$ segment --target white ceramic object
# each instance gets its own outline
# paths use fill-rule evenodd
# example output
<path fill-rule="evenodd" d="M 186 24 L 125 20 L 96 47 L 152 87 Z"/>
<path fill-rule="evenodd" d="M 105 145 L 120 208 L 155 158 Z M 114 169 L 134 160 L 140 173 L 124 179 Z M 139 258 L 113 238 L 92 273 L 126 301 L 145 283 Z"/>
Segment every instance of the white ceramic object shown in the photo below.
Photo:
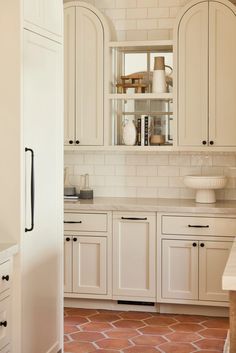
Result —
<path fill-rule="evenodd" d="M 163 93 L 167 92 L 166 77 L 165 70 L 154 70 L 153 73 L 152 91 L 154 93 Z"/>
<path fill-rule="evenodd" d="M 129 119 L 125 124 L 123 128 L 123 141 L 125 145 L 132 146 L 136 144 L 137 136 L 137 132 L 136 127 L 133 120 Z"/>
<path fill-rule="evenodd" d="M 214 189 L 220 189 L 224 188 L 227 182 L 227 178 L 224 176 L 197 176 L 191 175 L 189 176 L 185 176 L 184 178 L 184 182 L 187 187 L 191 188 L 196 189 L 196 202 L 201 203 L 215 203 L 216 201 L 215 193 Z"/>

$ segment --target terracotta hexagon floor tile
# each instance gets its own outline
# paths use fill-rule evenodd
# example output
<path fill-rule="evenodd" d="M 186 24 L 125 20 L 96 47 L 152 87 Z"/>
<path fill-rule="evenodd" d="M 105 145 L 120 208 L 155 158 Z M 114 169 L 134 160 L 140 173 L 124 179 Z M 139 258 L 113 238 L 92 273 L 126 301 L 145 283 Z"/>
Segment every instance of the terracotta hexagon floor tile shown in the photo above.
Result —
<path fill-rule="evenodd" d="M 226 318 L 213 318 L 206 320 L 203 324 L 205 327 L 210 328 L 219 328 L 228 329 L 229 327 L 229 320 Z"/>
<path fill-rule="evenodd" d="M 118 315 L 124 319 L 128 319 L 141 320 L 147 319 L 152 317 L 152 314 L 144 312 L 135 312 L 127 311 L 129 312 L 123 312 L 119 314 L 121 315 Z"/>
<path fill-rule="evenodd" d="M 173 332 L 170 328 L 163 326 L 147 326 L 140 329 L 138 330 L 144 334 L 159 335 L 165 335 Z"/>
<path fill-rule="evenodd" d="M 142 335 L 135 337 L 130 340 L 136 345 L 139 345 L 154 346 L 152 347 L 157 346 L 168 341 L 163 338 L 163 337 L 155 335 Z"/>
<path fill-rule="evenodd" d="M 120 351 L 116 350 L 115 350 L 111 349 L 113 350 L 107 349 L 109 350 L 105 349 L 98 349 L 100 350 L 97 349 L 94 351 L 90 353 L 120 353 Z"/>
<path fill-rule="evenodd" d="M 103 332 L 107 330 L 109 330 L 113 328 L 109 323 L 101 323 L 91 322 L 86 324 L 82 326 L 81 325 L 81 330 L 84 331 L 90 331 Z"/>
<path fill-rule="evenodd" d="M 223 351 L 216 350 L 218 351 L 214 350 L 199 350 L 201 351 L 197 351 L 195 352 L 204 353 L 219 353 Z"/>
<path fill-rule="evenodd" d="M 191 353 L 196 351 L 196 348 L 189 343 L 179 343 L 177 344 L 173 342 L 169 343 L 165 343 L 159 347 L 163 352 L 168 353 Z"/>
<path fill-rule="evenodd" d="M 188 342 L 190 343 L 201 339 L 201 338 L 198 334 L 194 333 L 189 333 L 175 332 L 171 334 L 166 336 L 167 339 L 173 342 Z"/>
<path fill-rule="evenodd" d="M 64 318 L 64 321 L 66 325 L 79 325 L 87 323 L 89 321 L 86 318 L 78 316 L 69 316 Z"/>
<path fill-rule="evenodd" d="M 78 333 L 71 334 L 70 337 L 75 341 L 81 341 L 92 342 L 96 342 L 96 341 L 104 338 L 104 335 L 102 333 L 96 332 L 76 332 Z"/>
<path fill-rule="evenodd" d="M 201 349 L 210 350 L 210 349 L 215 350 L 223 351 L 224 344 L 224 340 L 214 339 L 202 339 L 202 340 L 195 342 L 195 345 Z"/>
<path fill-rule="evenodd" d="M 69 342 L 70 341 L 68 337 L 65 335 L 64 336 L 64 343 L 67 342 Z"/>
<path fill-rule="evenodd" d="M 91 322 L 112 322 L 120 320 L 120 317 L 114 314 L 108 313 L 98 313 L 100 314 L 93 315 L 93 316 L 89 318 Z"/>
<path fill-rule="evenodd" d="M 203 329 L 204 327 L 198 324 L 184 323 L 179 323 L 171 326 L 172 329 L 177 332 L 197 332 Z"/>
<path fill-rule="evenodd" d="M 94 351 L 95 347 L 91 343 L 81 342 L 69 342 L 64 344 L 64 349 L 65 353 L 67 352 L 76 353 L 90 353 Z"/>
<path fill-rule="evenodd" d="M 131 344 L 128 340 L 124 339 L 112 339 L 108 338 L 110 339 L 104 339 L 98 342 L 97 341 L 97 345 L 101 348 L 106 349 L 123 349 L 130 346 Z"/>
<path fill-rule="evenodd" d="M 74 325 L 64 325 L 64 333 L 67 334 L 77 332 L 81 330 Z"/>
<path fill-rule="evenodd" d="M 170 317 L 161 316 L 160 314 L 160 316 L 156 316 L 143 321 L 148 325 L 153 326 L 168 326 L 172 324 L 176 323 L 178 322 L 174 319 Z"/>
<path fill-rule="evenodd" d="M 111 331 L 107 331 L 106 334 L 109 338 L 115 338 L 130 339 L 130 338 L 138 336 L 139 334 L 140 333 L 135 330 L 131 329 L 114 329 Z"/>
<path fill-rule="evenodd" d="M 206 321 L 207 318 L 205 316 L 191 315 L 174 315 L 173 317 L 178 321 L 182 323 L 199 323 L 205 321 Z"/>
<path fill-rule="evenodd" d="M 66 311 L 66 312 L 69 316 L 73 316 L 90 317 L 92 315 L 94 315 L 98 313 L 98 311 L 93 309 L 74 308 L 69 309 L 69 307 Z"/>
<path fill-rule="evenodd" d="M 146 325 L 141 321 L 135 320 L 121 320 L 116 322 L 113 325 L 118 328 L 130 328 L 137 329 L 142 327 Z"/>
<path fill-rule="evenodd" d="M 156 348 L 148 346 L 133 346 L 135 347 L 131 347 L 123 350 L 124 353 L 159 353 L 160 351 Z"/>
<path fill-rule="evenodd" d="M 205 329 L 199 332 L 200 335 L 206 338 L 212 338 L 221 339 L 225 339 L 227 335 L 228 330 L 226 329 L 210 328 L 209 329 Z"/>

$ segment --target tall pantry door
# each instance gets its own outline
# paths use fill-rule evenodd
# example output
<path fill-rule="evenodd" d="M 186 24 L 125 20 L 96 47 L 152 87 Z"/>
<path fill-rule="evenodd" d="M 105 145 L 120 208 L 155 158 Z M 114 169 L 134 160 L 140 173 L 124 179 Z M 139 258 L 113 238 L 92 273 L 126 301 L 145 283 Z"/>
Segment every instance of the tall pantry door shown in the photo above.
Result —
<path fill-rule="evenodd" d="M 63 100 L 62 77 L 62 45 L 25 30 L 24 35 L 23 82 L 23 110 L 24 122 L 23 126 L 24 146 L 34 151 L 35 206 L 34 211 L 34 231 L 24 232 L 22 243 L 22 353 L 51 353 L 58 352 L 62 347 L 61 339 L 63 318 L 62 314 L 63 300 L 63 277 L 62 273 L 63 225 L 63 129 L 62 104 Z M 30 229 L 32 219 L 31 208 L 32 204 L 31 195 L 31 152 L 27 151 L 25 155 L 25 226 Z"/>

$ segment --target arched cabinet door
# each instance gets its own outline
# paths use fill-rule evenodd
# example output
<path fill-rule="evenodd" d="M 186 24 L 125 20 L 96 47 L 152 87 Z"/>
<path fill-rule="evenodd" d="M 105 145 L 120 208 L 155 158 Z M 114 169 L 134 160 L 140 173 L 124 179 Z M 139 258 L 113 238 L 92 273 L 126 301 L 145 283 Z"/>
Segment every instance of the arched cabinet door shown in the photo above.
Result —
<path fill-rule="evenodd" d="M 211 1 L 209 8 L 209 140 L 214 142 L 214 146 L 236 146 L 236 72 L 235 68 L 236 58 L 236 43 L 235 39 L 236 27 L 236 16 L 235 7 L 231 4 Z"/>
<path fill-rule="evenodd" d="M 104 104 L 104 31 L 102 23 L 96 14 L 88 8 L 77 6 L 76 9 L 76 91 L 76 115 L 75 122 L 76 140 L 78 140 L 80 145 L 103 145 L 103 126 Z"/>
<path fill-rule="evenodd" d="M 208 2 L 201 2 L 189 8 L 183 15 L 179 22 L 177 33 L 177 83 L 177 104 L 178 126 L 178 144 L 184 146 L 201 146 L 203 141 L 208 141 L 208 51 Z"/>

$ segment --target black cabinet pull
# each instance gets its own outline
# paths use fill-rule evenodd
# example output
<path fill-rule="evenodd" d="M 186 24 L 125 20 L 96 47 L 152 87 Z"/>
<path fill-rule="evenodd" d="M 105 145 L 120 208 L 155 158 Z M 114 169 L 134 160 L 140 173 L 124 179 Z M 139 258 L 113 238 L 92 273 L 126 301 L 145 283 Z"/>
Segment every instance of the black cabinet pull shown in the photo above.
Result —
<path fill-rule="evenodd" d="M 122 220 L 147 220 L 147 217 L 142 218 L 134 217 L 121 217 Z"/>
<path fill-rule="evenodd" d="M 189 228 L 209 228 L 209 225 L 188 225 Z"/>
<path fill-rule="evenodd" d="M 206 145 L 208 143 L 206 142 L 208 141 L 204 140 L 202 142 L 203 145 Z"/>
<path fill-rule="evenodd" d="M 30 148 L 25 148 L 25 152 L 30 152 L 31 154 L 31 227 L 29 228 L 25 227 L 25 232 L 29 232 L 33 230 L 34 228 L 34 215 L 35 193 L 35 189 L 34 172 L 34 151 Z"/>
<path fill-rule="evenodd" d="M 202 243 L 200 245 L 202 248 L 206 246 L 204 245 L 206 244 Z"/>
<path fill-rule="evenodd" d="M 197 243 L 195 242 L 191 245 L 194 247 L 198 246 L 197 245 Z"/>
<path fill-rule="evenodd" d="M 70 238 L 68 237 L 66 237 L 66 241 L 69 242 L 70 240 Z"/>
<path fill-rule="evenodd" d="M 81 221 L 64 221 L 65 224 L 80 224 L 83 222 Z"/>
<path fill-rule="evenodd" d="M 213 145 L 214 143 L 214 141 L 210 141 L 210 145 Z"/>
<path fill-rule="evenodd" d="M 69 140 L 69 144 L 73 144 L 73 140 Z"/>
<path fill-rule="evenodd" d="M 9 275 L 4 276 L 3 274 L 2 279 L 3 280 L 9 281 L 10 278 Z"/>
<path fill-rule="evenodd" d="M 0 327 L 1 326 L 7 327 L 7 321 L 1 321 L 0 323 Z"/>
<path fill-rule="evenodd" d="M 80 144 L 80 141 L 78 140 L 76 140 L 76 144 Z"/>
<path fill-rule="evenodd" d="M 77 240 L 76 236 L 75 238 L 74 236 L 73 241 L 76 242 Z"/>

